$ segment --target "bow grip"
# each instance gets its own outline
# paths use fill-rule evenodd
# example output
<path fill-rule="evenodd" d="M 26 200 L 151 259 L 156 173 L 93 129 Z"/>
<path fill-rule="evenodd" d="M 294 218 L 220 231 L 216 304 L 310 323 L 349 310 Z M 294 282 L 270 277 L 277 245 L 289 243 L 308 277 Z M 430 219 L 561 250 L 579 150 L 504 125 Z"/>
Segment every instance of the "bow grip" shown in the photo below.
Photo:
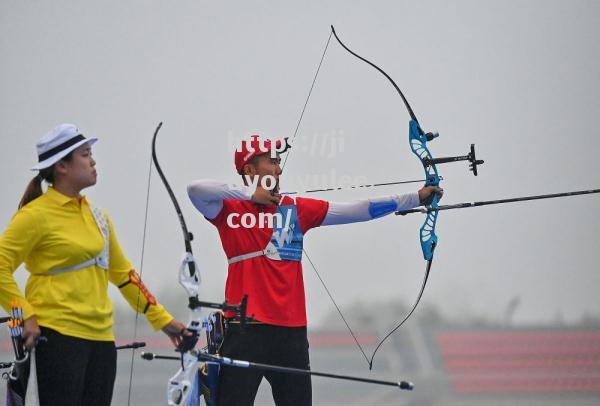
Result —
<path fill-rule="evenodd" d="M 438 176 L 434 174 L 429 174 L 426 179 L 425 182 L 425 186 L 439 186 L 440 181 L 439 176 Z"/>

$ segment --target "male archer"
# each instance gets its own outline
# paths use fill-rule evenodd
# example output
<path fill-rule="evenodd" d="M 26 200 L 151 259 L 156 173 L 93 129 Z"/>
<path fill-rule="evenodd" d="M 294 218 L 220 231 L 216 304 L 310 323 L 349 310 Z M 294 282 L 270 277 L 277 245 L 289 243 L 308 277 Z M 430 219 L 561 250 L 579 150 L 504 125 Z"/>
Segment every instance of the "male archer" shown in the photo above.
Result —
<path fill-rule="evenodd" d="M 242 331 L 235 314 L 225 314 L 229 321 L 221 352 L 222 356 L 255 362 L 302 369 L 310 369 L 307 333 L 305 298 L 301 261 L 303 240 L 308 231 L 316 227 L 368 221 L 402 210 L 413 208 L 431 201 L 436 193 L 440 198 L 444 190 L 434 186 L 427 186 L 414 193 L 395 195 L 341 203 L 301 197 L 282 196 L 278 193 L 281 173 L 280 157 L 289 147 L 286 139 L 273 142 L 253 135 L 234 154 L 235 169 L 243 178 L 244 186 L 232 186 L 215 180 L 198 180 L 188 185 L 188 194 L 195 207 L 217 228 L 229 265 L 224 299 L 229 303 L 240 303 L 244 295 L 248 296 L 247 314 L 251 317 Z M 222 367 L 218 393 L 218 405 L 252 405 L 263 376 L 270 383 L 274 400 L 278 406 L 286 405 L 295 406 L 311 405 L 312 397 L 310 376 L 306 376 L 228 367 Z"/>

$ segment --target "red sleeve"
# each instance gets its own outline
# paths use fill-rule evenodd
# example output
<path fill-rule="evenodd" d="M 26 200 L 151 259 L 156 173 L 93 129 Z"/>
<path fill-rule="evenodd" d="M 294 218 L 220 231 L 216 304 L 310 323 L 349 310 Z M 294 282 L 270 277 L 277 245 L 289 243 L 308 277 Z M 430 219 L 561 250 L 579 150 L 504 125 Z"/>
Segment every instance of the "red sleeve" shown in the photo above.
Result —
<path fill-rule="evenodd" d="M 296 202 L 301 230 L 305 234 L 311 229 L 320 226 L 328 211 L 329 204 L 327 201 L 308 198 L 297 197 Z"/>

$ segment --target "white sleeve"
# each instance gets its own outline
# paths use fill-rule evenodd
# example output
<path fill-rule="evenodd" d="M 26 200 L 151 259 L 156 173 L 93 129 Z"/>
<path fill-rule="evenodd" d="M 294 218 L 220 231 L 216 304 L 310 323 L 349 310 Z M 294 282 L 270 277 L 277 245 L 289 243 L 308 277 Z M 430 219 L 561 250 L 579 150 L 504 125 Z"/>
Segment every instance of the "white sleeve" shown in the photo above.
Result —
<path fill-rule="evenodd" d="M 328 211 L 321 225 L 322 226 L 344 224 L 367 221 L 384 216 L 399 210 L 405 210 L 416 207 L 420 205 L 419 193 L 415 192 L 408 194 L 388 196 L 351 202 L 330 202 Z"/>
<path fill-rule="evenodd" d="M 188 195 L 194 206 L 207 218 L 212 220 L 217 217 L 223 207 L 223 200 L 227 199 L 246 200 L 250 200 L 255 191 L 255 187 L 230 185 L 220 181 L 208 179 L 201 179 L 193 182 L 187 186 Z"/>

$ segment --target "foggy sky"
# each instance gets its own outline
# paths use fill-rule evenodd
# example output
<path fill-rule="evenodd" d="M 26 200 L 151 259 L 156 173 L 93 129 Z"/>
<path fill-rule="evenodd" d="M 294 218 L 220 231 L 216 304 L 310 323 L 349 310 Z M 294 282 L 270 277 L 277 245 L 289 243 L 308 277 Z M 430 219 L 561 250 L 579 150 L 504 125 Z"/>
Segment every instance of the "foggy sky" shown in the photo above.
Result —
<path fill-rule="evenodd" d="M 28 168 L 36 162 L 35 143 L 44 132 L 61 122 L 75 122 L 85 135 L 100 138 L 94 149 L 99 176 L 97 185 L 85 192 L 96 205 L 106 209 L 115 225 L 121 245 L 138 270 L 140 265 L 152 131 L 160 120 L 165 122 L 158 141 L 158 157 L 182 206 L 188 225 L 195 235 L 194 248 L 201 270 L 203 299 L 222 301 L 227 264 L 216 231 L 190 204 L 184 187 L 199 177 L 236 181 L 232 151 L 239 138 L 256 133 L 273 138 L 292 136 L 332 25 L 350 48 L 386 69 L 404 92 L 425 130 L 441 132 L 429 146 L 434 156 L 464 155 L 472 142 L 484 164 L 475 178 L 464 162 L 440 166 L 445 192 L 443 203 L 493 199 L 600 187 L 597 119 L 600 115 L 600 3 L 596 1 L 411 1 L 360 2 L 54 1 L 0 1 L 0 150 L 2 198 L 0 202 L 0 227 L 6 227 L 32 174 Z M 500 318 L 511 299 L 520 297 L 516 323 L 544 322 L 560 317 L 572 322 L 586 313 L 600 315 L 599 291 L 598 208 L 600 195 L 580 197 L 440 213 L 437 230 L 439 242 L 423 302 L 439 307 L 448 317 L 459 319 L 477 316 Z M 423 178 L 423 169 L 408 147 L 408 115 L 393 87 L 375 70 L 348 54 L 332 39 L 283 176 L 282 189 L 293 190 L 333 185 L 345 176 L 358 181 L 380 182 Z M 307 234 L 304 246 L 343 309 L 358 299 L 366 303 L 390 299 L 413 303 L 425 268 L 418 240 L 421 215 L 404 216 L 389 216 L 373 222 L 316 229 Z M 167 290 L 185 294 L 176 281 L 183 245 L 177 217 L 156 173 L 152 174 L 143 277 L 159 299 Z M 307 261 L 304 268 L 310 324 L 316 323 L 333 308 Z M 372 190 L 326 193 L 310 197 L 341 201 L 415 191 L 418 184 Z M 18 270 L 18 280 L 23 284 L 27 272 Z M 125 303 L 112 288 L 116 304 Z M 169 309 L 184 316 L 186 309 Z"/>

